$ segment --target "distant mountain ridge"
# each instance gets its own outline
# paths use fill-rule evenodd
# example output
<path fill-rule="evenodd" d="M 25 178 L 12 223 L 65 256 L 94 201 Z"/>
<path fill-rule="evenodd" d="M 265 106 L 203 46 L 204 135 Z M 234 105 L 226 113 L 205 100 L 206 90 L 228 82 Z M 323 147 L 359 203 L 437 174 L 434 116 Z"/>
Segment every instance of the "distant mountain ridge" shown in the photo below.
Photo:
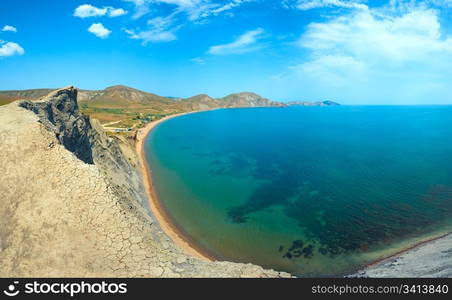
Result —
<path fill-rule="evenodd" d="M 248 107 L 282 107 L 298 105 L 309 106 L 322 106 L 339 105 L 333 101 L 313 102 L 297 102 L 297 101 L 286 103 L 273 101 L 251 92 L 234 93 L 221 98 L 213 98 L 206 94 L 202 94 L 187 98 L 168 97 L 164 97 L 151 93 L 121 85 L 115 85 L 102 90 L 87 90 L 79 89 L 78 100 L 81 105 L 85 103 L 95 107 L 116 107 L 120 108 L 129 107 L 137 108 L 142 107 L 151 107 L 157 111 L 166 112 L 192 111 L 219 108 Z M 4 104 L 21 99 L 31 100 L 38 99 L 45 96 L 55 89 L 32 89 L 28 90 L 20 90 L 0 91 L 0 104 Z"/>

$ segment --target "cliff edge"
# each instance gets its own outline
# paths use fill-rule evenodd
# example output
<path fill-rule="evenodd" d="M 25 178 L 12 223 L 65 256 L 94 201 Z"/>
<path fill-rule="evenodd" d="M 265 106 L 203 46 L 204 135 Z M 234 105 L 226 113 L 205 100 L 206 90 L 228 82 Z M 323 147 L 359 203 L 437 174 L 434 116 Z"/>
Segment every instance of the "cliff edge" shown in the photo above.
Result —
<path fill-rule="evenodd" d="M 290 274 L 264 269 L 256 265 L 225 262 L 207 262 L 186 255 L 163 233 L 148 207 L 141 176 L 124 155 L 117 141 L 106 136 L 97 122 L 79 112 L 77 102 L 77 89 L 70 87 L 53 92 L 39 101 L 19 101 L 0 107 L 0 153 L 1 157 L 0 172 L 0 267 L 0 277 L 286 277 Z"/>

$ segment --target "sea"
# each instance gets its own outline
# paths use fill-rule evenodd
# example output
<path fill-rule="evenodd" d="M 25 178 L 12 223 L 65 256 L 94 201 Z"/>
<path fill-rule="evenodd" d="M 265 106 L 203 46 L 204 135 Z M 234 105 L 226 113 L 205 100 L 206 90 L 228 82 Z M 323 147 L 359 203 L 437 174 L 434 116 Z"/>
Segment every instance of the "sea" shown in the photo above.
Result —
<path fill-rule="evenodd" d="M 219 260 L 250 263 L 304 277 L 328 277 L 341 276 L 355 272 L 366 265 L 399 252 L 427 239 L 452 231 L 452 106 L 331 106 L 327 107 L 293 107 L 221 109 L 184 115 L 161 123 L 145 139 L 145 152 L 158 200 L 176 227 L 193 245 Z"/>

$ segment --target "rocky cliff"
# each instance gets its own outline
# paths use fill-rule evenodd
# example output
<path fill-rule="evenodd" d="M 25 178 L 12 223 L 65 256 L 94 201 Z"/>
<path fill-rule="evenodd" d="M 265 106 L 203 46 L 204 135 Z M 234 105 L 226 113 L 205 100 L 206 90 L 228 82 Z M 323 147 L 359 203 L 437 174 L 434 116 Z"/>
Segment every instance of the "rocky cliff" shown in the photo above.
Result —
<path fill-rule="evenodd" d="M 70 87 L 55 91 L 39 101 L 19 101 L 0 107 L 0 152 L 1 156 L 0 173 L 0 267 L 0 277 L 46 277 L 59 276 L 82 277 L 90 276 L 185 277 L 277 277 L 290 275 L 261 268 L 255 265 L 224 262 L 207 262 L 187 256 L 163 233 L 148 207 L 140 175 L 123 154 L 117 140 L 107 137 L 97 123 L 79 112 L 76 99 L 77 89 Z"/>

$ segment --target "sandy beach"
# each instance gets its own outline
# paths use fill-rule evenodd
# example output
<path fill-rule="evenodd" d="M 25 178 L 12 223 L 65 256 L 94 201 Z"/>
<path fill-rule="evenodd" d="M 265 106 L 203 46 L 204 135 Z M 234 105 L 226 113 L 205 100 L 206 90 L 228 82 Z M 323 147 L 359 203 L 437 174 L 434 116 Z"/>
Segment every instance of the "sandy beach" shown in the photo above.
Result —
<path fill-rule="evenodd" d="M 215 259 L 206 253 L 204 253 L 189 241 L 184 235 L 173 223 L 167 213 L 162 206 L 159 201 L 153 186 L 151 172 L 149 165 L 146 159 L 144 147 L 144 141 L 147 135 L 159 124 L 170 119 L 195 112 L 177 114 L 168 116 L 153 122 L 148 123 L 144 128 L 138 130 L 136 140 L 136 150 L 139 155 L 138 155 L 142 173 L 144 177 L 144 182 L 145 188 L 149 201 L 150 208 L 161 228 L 174 242 L 177 246 L 181 248 L 185 253 L 206 261 L 214 261 Z"/>

